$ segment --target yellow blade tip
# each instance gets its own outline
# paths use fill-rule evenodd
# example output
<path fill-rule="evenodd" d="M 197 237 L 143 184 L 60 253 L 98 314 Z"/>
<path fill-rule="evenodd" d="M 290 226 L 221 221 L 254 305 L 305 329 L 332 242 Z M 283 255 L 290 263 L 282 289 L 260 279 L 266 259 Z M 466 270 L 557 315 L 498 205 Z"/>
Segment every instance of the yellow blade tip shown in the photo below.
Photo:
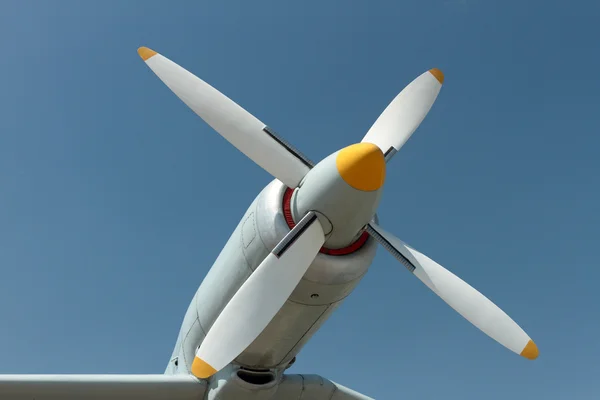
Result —
<path fill-rule="evenodd" d="M 438 80 L 440 84 L 443 84 L 444 80 L 444 75 L 442 71 L 436 68 L 434 68 L 429 70 L 429 72 Z"/>
<path fill-rule="evenodd" d="M 192 374 L 198 378 L 202 379 L 206 379 L 215 374 L 218 371 L 201 359 L 195 356 L 192 366 L 191 370 Z"/>
<path fill-rule="evenodd" d="M 146 47 L 141 47 L 139 48 L 138 49 L 138 53 L 143 60 L 145 61 L 158 53 Z"/>
<path fill-rule="evenodd" d="M 531 340 L 529 340 L 529 341 L 523 350 L 520 354 L 523 357 L 528 359 L 533 360 L 537 358 L 539 354 L 539 351 L 536 344 Z"/>

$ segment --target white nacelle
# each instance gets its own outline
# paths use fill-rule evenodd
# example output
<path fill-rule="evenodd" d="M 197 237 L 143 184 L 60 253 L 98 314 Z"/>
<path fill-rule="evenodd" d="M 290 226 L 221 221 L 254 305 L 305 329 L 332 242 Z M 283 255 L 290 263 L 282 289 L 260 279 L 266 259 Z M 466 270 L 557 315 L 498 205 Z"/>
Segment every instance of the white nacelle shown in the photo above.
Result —
<path fill-rule="evenodd" d="M 276 245 L 290 230 L 283 211 L 283 197 L 287 188 L 277 180 L 273 180 L 257 197 L 248 209 L 197 291 L 186 313 L 171 362 L 167 369 L 167 373 L 189 373 L 195 352 L 218 316 L 227 303 L 244 282 Z M 347 255 L 331 255 L 319 253 L 305 275 L 283 307 L 256 340 L 235 360 L 236 364 L 253 369 L 269 369 L 277 375 L 283 371 L 312 336 L 355 287 L 368 269 L 375 255 L 377 244 L 370 238 L 357 250 Z"/>

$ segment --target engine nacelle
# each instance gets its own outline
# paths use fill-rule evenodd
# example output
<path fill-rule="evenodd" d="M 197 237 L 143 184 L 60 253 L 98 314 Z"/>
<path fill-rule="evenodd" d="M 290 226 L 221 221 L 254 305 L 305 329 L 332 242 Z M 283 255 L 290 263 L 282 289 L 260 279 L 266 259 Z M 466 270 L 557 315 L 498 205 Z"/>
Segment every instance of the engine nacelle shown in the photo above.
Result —
<path fill-rule="evenodd" d="M 200 286 L 186 314 L 172 359 L 177 361 L 177 367 L 169 366 L 171 373 L 187 373 L 191 368 L 195 352 L 220 313 L 239 288 L 283 237 L 290 231 L 284 212 L 283 201 L 287 188 L 277 179 L 264 188 L 248 209 Z M 376 253 L 377 243 L 369 236 L 362 245 L 348 254 L 338 255 L 319 253 L 290 297 L 270 323 L 251 345 L 236 359 L 234 363 L 254 370 L 267 369 L 274 371 L 283 371 L 305 344 L 356 286 L 367 271 Z"/>

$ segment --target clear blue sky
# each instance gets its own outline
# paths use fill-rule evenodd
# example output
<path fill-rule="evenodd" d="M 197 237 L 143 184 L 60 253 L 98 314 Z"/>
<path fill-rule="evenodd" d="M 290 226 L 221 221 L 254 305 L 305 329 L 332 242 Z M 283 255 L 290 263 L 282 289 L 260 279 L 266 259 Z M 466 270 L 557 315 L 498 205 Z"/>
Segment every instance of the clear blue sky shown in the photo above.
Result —
<path fill-rule="evenodd" d="M 381 249 L 371 269 L 356 290 L 303 350 L 293 371 L 320 374 L 378 399 L 591 399 L 599 395 L 600 315 L 598 240 L 600 236 L 600 141 L 598 23 L 600 10 L 595 2 L 533 1 L 488 2 L 479 0 L 290 2 L 262 1 L 76 1 L 32 2 L 4 0 L 0 5 L 0 326 L 0 373 L 162 373 L 171 353 L 188 302 L 246 208 L 271 177 L 223 140 L 174 96 L 139 59 L 136 50 L 141 44 L 159 51 L 223 91 L 315 160 L 360 140 L 385 106 L 412 78 L 435 66 L 445 71 L 446 83 L 425 122 L 390 164 L 379 214 L 383 226 L 459 275 L 497 303 L 528 332 L 540 347 L 540 357 L 532 362 L 514 355 L 467 323 Z"/>

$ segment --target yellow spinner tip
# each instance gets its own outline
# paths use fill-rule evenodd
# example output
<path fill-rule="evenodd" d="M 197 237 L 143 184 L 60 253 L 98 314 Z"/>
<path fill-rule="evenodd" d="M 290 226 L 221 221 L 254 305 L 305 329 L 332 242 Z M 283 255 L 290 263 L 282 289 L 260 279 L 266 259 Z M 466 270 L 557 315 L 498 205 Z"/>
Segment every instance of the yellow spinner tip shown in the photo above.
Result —
<path fill-rule="evenodd" d="M 341 150 L 338 154 L 336 160 L 336 164 L 339 174 L 347 184 L 356 189 L 363 191 L 371 191 L 378 190 L 383 184 L 385 179 L 386 167 L 385 158 L 379 147 L 371 143 L 364 142 L 351 145 Z"/>

